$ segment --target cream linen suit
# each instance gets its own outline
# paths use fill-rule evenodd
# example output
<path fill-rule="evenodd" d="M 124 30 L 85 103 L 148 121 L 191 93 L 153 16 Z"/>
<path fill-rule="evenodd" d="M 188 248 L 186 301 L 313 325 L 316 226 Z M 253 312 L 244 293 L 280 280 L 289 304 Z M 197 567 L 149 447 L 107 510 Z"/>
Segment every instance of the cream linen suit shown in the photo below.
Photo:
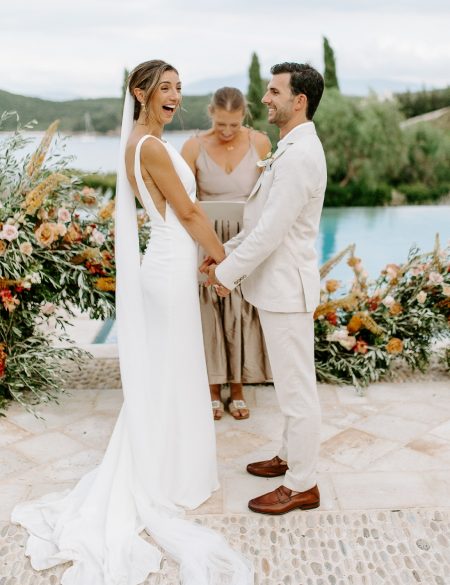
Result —
<path fill-rule="evenodd" d="M 288 462 L 289 468 L 284 481 L 285 486 L 295 491 L 305 491 L 316 485 L 316 470 L 320 441 L 320 408 L 317 393 L 314 363 L 314 337 L 313 312 L 319 303 L 320 279 L 315 248 L 326 185 L 326 163 L 324 153 L 313 122 L 308 121 L 295 127 L 278 143 L 278 147 L 251 193 L 244 209 L 243 230 L 225 245 L 227 257 L 216 269 L 216 278 L 231 291 L 240 283 L 245 299 L 258 308 L 273 374 L 275 388 L 285 421 L 280 457 Z"/>

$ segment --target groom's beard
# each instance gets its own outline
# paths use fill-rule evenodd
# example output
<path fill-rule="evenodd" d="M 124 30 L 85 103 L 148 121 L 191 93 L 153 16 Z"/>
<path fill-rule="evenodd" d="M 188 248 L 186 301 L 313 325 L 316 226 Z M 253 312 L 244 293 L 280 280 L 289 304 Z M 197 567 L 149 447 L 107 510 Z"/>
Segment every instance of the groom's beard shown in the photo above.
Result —
<path fill-rule="evenodd" d="M 280 108 L 276 108 L 273 112 L 272 118 L 269 116 L 268 120 L 270 124 L 274 124 L 279 127 L 286 125 L 290 120 L 293 114 L 292 110 L 290 106 L 291 101 L 290 104 Z"/>

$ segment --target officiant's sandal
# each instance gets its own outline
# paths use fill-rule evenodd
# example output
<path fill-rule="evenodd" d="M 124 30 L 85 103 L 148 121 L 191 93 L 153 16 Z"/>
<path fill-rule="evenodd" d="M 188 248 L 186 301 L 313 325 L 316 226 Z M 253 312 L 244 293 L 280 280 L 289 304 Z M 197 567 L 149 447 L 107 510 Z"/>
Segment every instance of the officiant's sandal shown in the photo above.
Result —
<path fill-rule="evenodd" d="M 218 400 L 212 400 L 211 403 L 212 408 L 213 412 L 214 420 L 219 420 L 223 417 L 224 411 L 224 405 L 222 401 Z"/>
<path fill-rule="evenodd" d="M 227 407 L 231 415 L 237 420 L 249 419 L 250 413 L 248 407 L 245 401 L 241 399 L 239 400 L 232 400 L 230 396 L 227 402 Z"/>

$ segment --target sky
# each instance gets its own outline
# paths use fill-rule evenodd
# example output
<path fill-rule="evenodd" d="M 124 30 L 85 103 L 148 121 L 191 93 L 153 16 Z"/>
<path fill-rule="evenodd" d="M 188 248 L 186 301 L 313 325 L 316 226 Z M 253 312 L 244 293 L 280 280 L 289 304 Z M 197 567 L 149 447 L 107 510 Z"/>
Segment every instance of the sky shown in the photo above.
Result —
<path fill-rule="evenodd" d="M 242 0 L 168 0 L 47 0 L 2 0 L 0 12 L 0 89 L 25 95 L 57 99 L 88 97 L 120 96 L 123 71 L 143 61 L 154 58 L 165 59 L 177 68 L 187 93 L 206 86 L 202 80 L 213 79 L 217 83 L 231 79 L 244 79 L 254 50 L 259 56 L 263 76 L 268 77 L 271 64 L 284 61 L 308 62 L 323 71 L 322 36 L 327 36 L 335 52 L 338 76 L 343 86 L 376 84 L 379 79 L 395 87 L 445 87 L 450 81 L 450 5 L 447 0 Z"/>

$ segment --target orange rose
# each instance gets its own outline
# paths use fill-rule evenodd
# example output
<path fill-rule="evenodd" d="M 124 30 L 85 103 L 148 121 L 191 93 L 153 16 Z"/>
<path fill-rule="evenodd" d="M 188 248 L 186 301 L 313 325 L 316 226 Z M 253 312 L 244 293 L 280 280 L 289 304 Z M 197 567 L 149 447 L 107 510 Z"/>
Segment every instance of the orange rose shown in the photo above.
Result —
<path fill-rule="evenodd" d="M 0 256 L 4 255 L 4 254 L 6 251 L 7 246 L 4 240 L 1 239 L 0 242 Z"/>
<path fill-rule="evenodd" d="M 396 302 L 394 302 L 389 308 L 389 313 L 394 316 L 397 315 L 401 314 L 403 311 L 403 309 L 400 303 Z"/>
<path fill-rule="evenodd" d="M 353 315 L 347 325 L 347 329 L 349 333 L 353 334 L 357 332 L 362 328 L 363 328 L 363 323 L 361 319 L 358 315 Z"/>
<path fill-rule="evenodd" d="M 388 353 L 393 354 L 398 354 L 402 353 L 403 349 L 403 342 L 401 339 L 392 337 L 389 341 L 386 346 L 386 349 Z"/>

